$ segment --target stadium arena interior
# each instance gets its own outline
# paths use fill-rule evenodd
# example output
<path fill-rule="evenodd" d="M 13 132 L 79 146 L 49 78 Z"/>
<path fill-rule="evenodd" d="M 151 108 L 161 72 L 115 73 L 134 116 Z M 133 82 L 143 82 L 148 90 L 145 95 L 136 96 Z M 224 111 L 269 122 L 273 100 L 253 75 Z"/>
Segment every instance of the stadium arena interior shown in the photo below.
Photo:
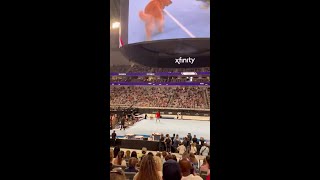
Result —
<path fill-rule="evenodd" d="M 210 0 L 191 0 L 190 3 L 185 3 L 181 0 L 144 0 L 134 4 L 127 0 L 110 0 L 110 23 L 110 123 L 110 179 L 119 180 L 133 179 L 138 180 L 164 180 L 210 179 L 210 66 L 209 62 L 210 56 L 210 47 L 207 43 L 202 44 L 201 49 L 188 48 L 192 42 L 199 43 L 210 40 L 210 28 L 206 26 L 201 30 L 193 26 L 189 26 L 190 22 L 183 20 L 179 11 L 173 11 L 175 6 L 184 6 L 193 10 L 196 19 L 190 19 L 193 23 L 205 24 L 210 17 Z M 175 60 L 182 57 L 192 58 L 202 63 L 178 65 Z M 165 51 L 165 43 L 185 48 L 185 51 Z M 152 34 L 146 34 L 153 26 L 149 24 L 157 21 L 158 16 L 162 17 L 158 21 L 164 23 L 163 27 L 155 22 L 153 31 L 159 31 Z M 148 7 L 160 8 L 161 15 L 149 13 Z M 146 49 L 140 52 L 138 48 L 152 46 L 153 52 L 145 53 Z M 149 22 L 138 15 L 142 13 L 155 20 Z M 138 55 L 131 55 L 134 48 Z M 189 44 L 184 46 L 180 44 Z"/>

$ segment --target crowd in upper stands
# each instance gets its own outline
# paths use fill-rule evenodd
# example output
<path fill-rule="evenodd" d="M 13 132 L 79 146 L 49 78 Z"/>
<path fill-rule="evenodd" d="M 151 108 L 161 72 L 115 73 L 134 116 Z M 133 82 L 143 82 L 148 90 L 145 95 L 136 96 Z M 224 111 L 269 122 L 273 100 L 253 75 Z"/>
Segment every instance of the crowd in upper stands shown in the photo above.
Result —
<path fill-rule="evenodd" d="M 199 141 L 194 134 L 193 139 L 190 133 L 181 141 L 178 135 L 174 134 L 172 138 L 167 134 L 165 138 L 162 136 L 159 142 L 160 146 L 163 145 L 167 148 L 168 146 L 172 147 L 168 150 L 164 151 L 160 148 L 157 153 L 147 152 L 147 148 L 142 148 L 141 154 L 136 151 L 129 152 L 130 150 L 123 151 L 117 146 L 110 150 L 110 178 L 120 180 L 130 179 L 139 180 L 210 180 L 210 146 L 204 142 L 203 137 Z M 203 157 L 203 163 L 197 158 Z"/>
<path fill-rule="evenodd" d="M 207 109 L 209 109 L 210 99 L 208 96 L 208 87 L 190 86 L 165 86 L 161 87 L 147 86 L 110 86 L 110 105 L 120 105 L 140 107 L 159 107 L 182 108 Z"/>
<path fill-rule="evenodd" d="M 150 78 L 146 76 L 137 77 L 129 76 L 120 76 L 116 77 L 110 77 L 110 82 L 146 82 L 157 83 L 174 82 L 210 82 L 210 78 L 208 77 L 201 77 L 203 78 L 197 77 L 193 77 L 191 81 L 189 77 L 164 77 Z"/>
<path fill-rule="evenodd" d="M 196 68 L 153 68 L 141 65 L 136 64 L 134 65 L 114 65 L 110 67 L 110 72 L 121 73 L 130 73 L 147 72 L 151 73 L 166 72 L 210 72 L 210 67 Z"/>

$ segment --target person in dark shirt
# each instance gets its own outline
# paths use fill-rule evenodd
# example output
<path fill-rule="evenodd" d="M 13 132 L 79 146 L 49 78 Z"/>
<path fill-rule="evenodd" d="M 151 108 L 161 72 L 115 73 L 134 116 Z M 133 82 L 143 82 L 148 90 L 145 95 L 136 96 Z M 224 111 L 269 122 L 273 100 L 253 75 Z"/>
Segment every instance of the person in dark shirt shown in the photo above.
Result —
<path fill-rule="evenodd" d="M 159 151 L 163 151 L 165 146 L 164 143 L 165 138 L 164 138 L 163 134 L 161 134 L 159 142 Z"/>
<path fill-rule="evenodd" d="M 122 127 L 125 131 L 125 125 L 124 127 L 125 123 L 125 117 L 124 117 L 120 119 L 122 120 L 121 121 L 120 130 L 122 130 Z"/>
<path fill-rule="evenodd" d="M 114 154 L 114 158 L 116 158 L 117 157 L 119 152 L 120 152 L 120 147 L 119 146 L 115 146 L 114 151 L 113 149 Z"/>
<path fill-rule="evenodd" d="M 115 129 L 112 134 L 112 145 L 115 146 L 116 138 L 116 136 Z"/>
<path fill-rule="evenodd" d="M 131 157 L 134 157 L 138 159 L 136 151 L 132 151 L 131 153 Z"/>
<path fill-rule="evenodd" d="M 191 133 L 188 133 L 187 138 L 188 136 L 189 141 L 193 140 L 192 139 L 192 137 Z"/>
<path fill-rule="evenodd" d="M 189 138 L 185 137 L 184 136 L 183 144 L 187 149 L 188 143 L 188 139 Z"/>
<path fill-rule="evenodd" d="M 181 176 L 182 178 L 180 167 L 178 163 L 177 162 L 177 161 L 171 159 L 167 161 L 163 164 L 163 175 L 162 179 L 165 180 L 181 180 Z"/>
<path fill-rule="evenodd" d="M 190 141 L 192 140 L 187 137 L 185 137 L 185 141 L 184 144 L 186 148 L 188 153 L 189 153 L 190 149 Z"/>
<path fill-rule="evenodd" d="M 198 143 L 198 141 L 195 134 L 193 140 L 192 138 L 193 143 L 199 144 Z"/>
<path fill-rule="evenodd" d="M 204 138 L 202 136 L 200 139 L 201 146 L 200 144 L 201 148 L 202 147 L 204 143 Z"/>
<path fill-rule="evenodd" d="M 174 133 L 172 138 L 171 136 L 172 143 L 174 141 L 175 135 Z"/>
<path fill-rule="evenodd" d="M 172 142 L 170 137 L 168 133 L 166 136 L 165 143 L 166 147 L 166 151 L 170 153 L 171 152 L 171 148 Z"/>
<path fill-rule="evenodd" d="M 178 135 L 177 135 L 173 141 L 173 145 L 172 145 L 175 153 L 177 150 L 177 148 L 180 142 Z"/>

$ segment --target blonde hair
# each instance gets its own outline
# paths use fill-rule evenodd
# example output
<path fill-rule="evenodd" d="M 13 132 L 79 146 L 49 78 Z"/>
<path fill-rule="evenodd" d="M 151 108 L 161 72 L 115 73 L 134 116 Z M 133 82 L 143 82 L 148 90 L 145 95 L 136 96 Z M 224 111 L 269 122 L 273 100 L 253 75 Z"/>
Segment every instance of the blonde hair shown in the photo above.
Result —
<path fill-rule="evenodd" d="M 128 149 L 126 152 L 126 158 L 130 158 L 130 151 Z"/>
<path fill-rule="evenodd" d="M 158 171 L 162 171 L 162 166 L 163 164 L 161 158 L 158 156 L 156 156 L 152 157 L 154 158 L 156 165 L 157 172 Z"/>
<path fill-rule="evenodd" d="M 140 164 L 140 168 L 138 174 L 137 172 L 137 176 L 136 180 L 147 180 L 145 179 L 152 180 L 157 180 L 161 179 L 157 171 L 156 164 L 153 158 L 153 156 L 149 155 L 145 155 L 142 160 Z"/>

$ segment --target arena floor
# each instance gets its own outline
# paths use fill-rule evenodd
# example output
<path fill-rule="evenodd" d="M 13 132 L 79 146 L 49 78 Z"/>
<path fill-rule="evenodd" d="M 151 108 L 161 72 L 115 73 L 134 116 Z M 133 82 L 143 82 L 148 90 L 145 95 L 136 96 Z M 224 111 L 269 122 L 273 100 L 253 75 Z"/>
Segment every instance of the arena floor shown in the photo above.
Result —
<path fill-rule="evenodd" d="M 154 118 L 153 120 L 148 119 L 144 119 L 139 122 L 138 121 L 135 125 L 131 126 L 125 130 L 115 129 L 117 136 L 124 136 L 127 134 L 134 134 L 138 135 L 149 136 L 153 133 L 158 133 L 169 134 L 171 137 L 174 133 L 179 135 L 179 137 L 183 137 L 187 136 L 188 132 L 192 134 L 192 138 L 195 134 L 198 139 L 201 137 L 205 137 L 203 138 L 208 142 L 210 142 L 210 121 L 185 120 L 167 119 L 160 119 L 160 122 L 156 122 Z M 112 134 L 113 130 L 110 130 L 110 135 Z"/>

